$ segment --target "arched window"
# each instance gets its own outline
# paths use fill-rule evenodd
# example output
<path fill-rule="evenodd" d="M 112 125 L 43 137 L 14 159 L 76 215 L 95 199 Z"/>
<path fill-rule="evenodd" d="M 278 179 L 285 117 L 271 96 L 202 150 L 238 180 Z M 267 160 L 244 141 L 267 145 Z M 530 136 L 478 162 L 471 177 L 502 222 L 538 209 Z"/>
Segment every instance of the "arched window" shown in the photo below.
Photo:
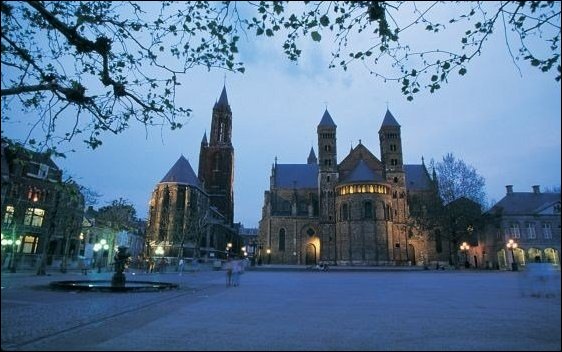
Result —
<path fill-rule="evenodd" d="M 219 171 L 220 169 L 220 162 L 221 162 L 220 158 L 220 154 L 218 153 L 216 153 L 214 157 L 215 166 L 214 171 Z"/>
<path fill-rule="evenodd" d="M 278 246 L 279 251 L 284 251 L 285 249 L 285 229 L 283 228 L 279 230 L 279 248 Z"/>
<path fill-rule="evenodd" d="M 373 219 L 373 211 L 372 204 L 370 201 L 366 201 L 364 204 L 364 218 L 367 219 Z"/>
<path fill-rule="evenodd" d="M 438 253 L 442 253 L 443 250 L 442 245 L 442 241 L 441 234 L 440 230 L 436 230 L 435 233 L 435 240 L 436 252 Z"/>
<path fill-rule="evenodd" d="M 346 221 L 347 220 L 349 219 L 348 209 L 348 205 L 347 204 L 343 204 L 342 207 L 342 220 Z"/>

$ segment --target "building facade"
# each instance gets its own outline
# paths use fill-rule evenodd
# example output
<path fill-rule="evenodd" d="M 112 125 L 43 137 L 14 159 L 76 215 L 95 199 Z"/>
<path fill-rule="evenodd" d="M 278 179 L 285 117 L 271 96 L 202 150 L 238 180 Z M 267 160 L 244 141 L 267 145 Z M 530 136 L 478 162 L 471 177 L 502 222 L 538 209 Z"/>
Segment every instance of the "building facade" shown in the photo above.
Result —
<path fill-rule="evenodd" d="M 77 184 L 62 181 L 62 172 L 47 154 L 34 152 L 2 140 L 2 153 L 1 157 L 2 167 L 1 208 L 2 230 L 2 267 L 14 271 L 18 268 L 36 267 L 39 273 L 44 273 L 45 267 L 51 265 L 64 271 L 73 262 L 77 262 L 80 248 L 80 235 L 84 210 L 84 199 Z"/>
<path fill-rule="evenodd" d="M 380 160 L 360 142 L 341 162 L 337 164 L 337 126 L 326 109 L 317 128 L 318 159 L 312 148 L 306 164 L 278 164 L 276 160 L 272 167 L 269 190 L 265 192 L 261 219 L 259 227 L 259 246 L 266 257 L 262 259 L 267 263 L 302 264 L 311 265 L 321 261 L 341 265 L 400 265 L 417 264 L 446 259 L 446 253 L 440 253 L 441 243 L 435 244 L 435 236 L 429 236 L 413 224 L 409 209 L 409 199 L 422 199 L 437 196 L 437 184 L 431 178 L 423 162 L 419 165 L 404 165 L 403 158 L 401 127 L 391 113 L 387 111 L 378 133 L 381 156 Z"/>
<path fill-rule="evenodd" d="M 496 268 L 505 269 L 511 269 L 514 260 L 519 268 L 531 262 L 547 262 L 559 266 L 560 262 L 561 230 L 561 198 L 560 193 L 541 193 L 539 185 L 533 185 L 531 192 L 515 192 L 512 185 L 507 185 L 506 190 L 506 195 L 486 213 L 490 220 L 486 232 L 486 251 L 491 254 Z M 508 248 L 507 244 L 511 239 L 517 244 L 517 248 Z"/>

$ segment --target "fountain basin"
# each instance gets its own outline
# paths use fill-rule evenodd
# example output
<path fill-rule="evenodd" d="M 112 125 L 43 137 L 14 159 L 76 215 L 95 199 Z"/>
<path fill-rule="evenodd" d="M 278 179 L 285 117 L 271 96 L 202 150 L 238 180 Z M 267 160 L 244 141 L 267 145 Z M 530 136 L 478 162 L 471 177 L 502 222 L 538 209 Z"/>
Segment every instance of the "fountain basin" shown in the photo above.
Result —
<path fill-rule="evenodd" d="M 169 289 L 175 289 L 180 288 L 178 284 L 162 282 L 144 281 L 126 281 L 124 285 L 114 285 L 111 280 L 69 280 L 67 281 L 54 281 L 49 284 L 50 288 L 71 291 L 81 291 L 116 292 L 136 292 L 157 291 Z"/>

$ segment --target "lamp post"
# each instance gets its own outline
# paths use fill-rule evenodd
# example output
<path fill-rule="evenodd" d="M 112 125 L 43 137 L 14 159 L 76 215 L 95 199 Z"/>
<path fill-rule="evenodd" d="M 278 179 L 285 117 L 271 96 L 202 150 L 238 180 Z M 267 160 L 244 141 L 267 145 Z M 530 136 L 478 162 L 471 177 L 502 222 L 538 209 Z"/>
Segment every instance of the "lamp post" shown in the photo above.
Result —
<path fill-rule="evenodd" d="M 470 247 L 467 243 L 468 242 L 463 242 L 461 246 L 460 245 L 460 250 L 464 252 L 465 254 L 465 268 L 469 269 L 470 265 L 468 261 L 468 251 Z"/>
<path fill-rule="evenodd" d="M 97 265 L 98 267 L 98 273 L 101 273 L 101 270 L 103 262 L 103 257 L 105 253 L 109 248 L 109 245 L 107 244 L 107 240 L 103 239 L 101 239 L 98 243 L 94 244 L 94 248 L 93 249 L 95 253 Z M 104 250 L 101 253 L 100 250 Z"/>
<path fill-rule="evenodd" d="M 271 250 L 269 247 L 266 251 L 268 256 L 268 264 L 272 263 L 271 262 Z"/>
<path fill-rule="evenodd" d="M 98 273 L 101 273 L 101 267 L 99 258 L 99 254 L 98 253 L 101 248 L 101 246 L 99 243 L 95 243 L 97 244 L 94 244 L 93 250 L 95 254 L 95 263 L 98 267 Z"/>
<path fill-rule="evenodd" d="M 16 260 L 15 256 L 21 243 L 21 239 L 16 239 L 14 234 L 13 233 L 12 238 L 8 239 L 4 239 L 3 233 L 2 236 L 1 242 L 3 253 L 5 255 L 7 251 L 5 248 L 10 248 L 11 250 L 10 257 L 8 265 L 10 272 L 15 273 L 16 271 Z"/>
<path fill-rule="evenodd" d="M 514 254 L 514 249 L 518 247 L 518 244 L 512 239 L 510 239 L 507 244 L 507 248 L 510 249 L 512 256 L 512 271 L 518 271 L 518 267 Z"/>
<path fill-rule="evenodd" d="M 226 254 L 227 260 L 229 259 L 230 251 L 232 247 L 232 243 L 230 242 L 228 242 L 227 245 L 226 250 Z"/>

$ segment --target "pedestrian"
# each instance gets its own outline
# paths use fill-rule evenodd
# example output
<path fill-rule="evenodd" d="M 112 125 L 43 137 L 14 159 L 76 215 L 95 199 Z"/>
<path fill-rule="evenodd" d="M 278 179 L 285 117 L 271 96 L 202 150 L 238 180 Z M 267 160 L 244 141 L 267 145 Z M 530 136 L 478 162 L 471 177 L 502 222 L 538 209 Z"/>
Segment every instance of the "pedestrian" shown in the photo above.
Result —
<path fill-rule="evenodd" d="M 226 264 L 225 263 L 226 277 L 226 286 L 228 287 L 232 285 L 232 284 L 233 264 L 231 259 L 230 258 Z"/>
<path fill-rule="evenodd" d="M 178 267 L 179 267 L 178 269 L 180 277 L 183 273 L 183 271 L 184 265 L 185 263 L 183 258 L 182 257 L 179 261 Z"/>
<path fill-rule="evenodd" d="M 236 260 L 232 262 L 232 283 L 235 287 L 239 286 L 240 279 L 240 275 L 242 270 L 241 265 L 242 265 L 240 261 L 238 260 Z"/>

